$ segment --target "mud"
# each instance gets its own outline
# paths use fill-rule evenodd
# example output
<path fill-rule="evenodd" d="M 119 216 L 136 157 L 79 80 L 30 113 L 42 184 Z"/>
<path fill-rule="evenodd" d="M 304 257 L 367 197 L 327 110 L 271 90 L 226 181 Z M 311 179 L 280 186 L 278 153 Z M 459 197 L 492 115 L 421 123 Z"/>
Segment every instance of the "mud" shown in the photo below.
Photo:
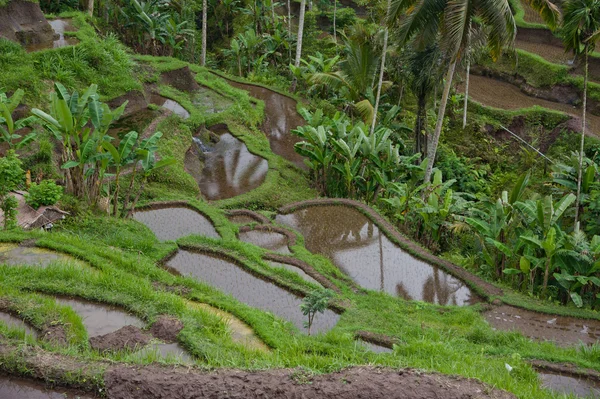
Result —
<path fill-rule="evenodd" d="M 171 86 L 182 92 L 192 92 L 199 89 L 200 87 L 196 81 L 194 75 L 191 71 L 187 65 L 185 67 L 178 69 L 162 73 L 160 77 L 160 81 L 162 84 Z"/>
<path fill-rule="evenodd" d="M 121 106 L 126 100 L 128 103 L 125 108 L 123 115 L 119 121 L 128 116 L 147 110 L 148 104 L 143 92 L 136 90 L 132 90 L 121 96 L 115 98 L 107 102 L 107 104 L 112 110 Z M 140 129 L 136 131 L 141 131 L 144 129 Z"/>
<path fill-rule="evenodd" d="M 197 211 L 184 207 L 171 206 L 161 207 L 157 205 L 154 209 L 140 210 L 134 213 L 133 218 L 147 226 L 157 237 L 160 241 L 175 240 L 193 234 L 216 238 L 220 237 L 210 220 Z"/>
<path fill-rule="evenodd" d="M 169 343 L 173 343 L 177 342 L 177 336 L 184 326 L 182 322 L 178 319 L 172 316 L 166 315 L 160 315 L 156 321 L 152 325 L 150 329 L 150 333 L 155 337 L 159 339 Z"/>
<path fill-rule="evenodd" d="M 108 396 L 112 399 L 142 399 L 242 398 L 246 399 L 257 398 L 333 398 L 356 399 L 360 398 L 381 399 L 430 399 L 439 398 L 450 399 L 485 398 L 503 399 L 516 398 L 512 394 L 489 387 L 475 380 L 436 374 L 427 374 L 412 370 L 397 370 L 357 367 L 330 374 L 313 376 L 307 375 L 300 370 L 276 370 L 249 372 L 234 370 L 219 370 L 211 373 L 192 370 L 160 368 L 155 366 L 142 368 L 119 366 L 107 372 L 106 383 Z"/>
<path fill-rule="evenodd" d="M 240 224 L 257 223 L 266 224 L 270 224 L 271 220 L 267 217 L 257 212 L 245 209 L 236 209 L 227 211 L 227 216 L 230 221 L 234 223 Z"/>
<path fill-rule="evenodd" d="M 242 241 L 253 244 L 271 251 L 286 254 L 291 254 L 291 253 L 288 247 L 288 237 L 277 232 L 258 230 L 251 230 L 244 232 L 240 232 L 238 238 Z"/>
<path fill-rule="evenodd" d="M 286 270 L 297 274 L 303 279 L 308 282 L 321 286 L 321 284 L 316 280 L 301 269 L 299 267 L 285 263 L 275 262 L 269 262 L 270 265 L 275 268 L 282 268 Z"/>
<path fill-rule="evenodd" d="M 580 397 L 591 397 L 596 398 L 600 397 L 600 382 L 586 379 L 578 378 L 574 376 L 564 375 L 545 371 L 539 373 L 541 384 L 544 387 L 555 392 L 565 394 L 571 394 Z"/>
<path fill-rule="evenodd" d="M 538 55 L 550 62 L 558 64 L 569 65 L 573 59 L 573 55 L 566 52 L 564 47 L 543 43 L 533 43 L 529 41 L 519 40 L 518 35 L 515 43 L 515 47 L 522 50 Z"/>
<path fill-rule="evenodd" d="M 43 338 L 47 341 L 52 343 L 56 345 L 65 346 L 67 343 L 67 336 L 64 325 L 60 324 L 50 324 L 43 329 L 42 334 Z"/>
<path fill-rule="evenodd" d="M 87 301 L 80 299 L 75 299 L 62 297 L 57 299 L 57 302 L 62 305 L 71 307 L 81 318 L 89 337 L 94 337 L 108 334 L 117 331 L 123 327 L 131 325 L 136 327 L 143 328 L 145 324 L 143 321 L 136 317 L 117 309 L 116 307 Z"/>
<path fill-rule="evenodd" d="M 581 341 L 585 344 L 594 344 L 600 337 L 600 321 L 596 320 L 579 319 L 570 317 L 544 314 L 517 308 L 506 305 L 502 305 L 484 313 L 486 319 L 492 327 L 499 330 L 512 331 L 517 331 L 530 338 L 541 341 L 552 341 L 561 346 L 578 345 Z"/>
<path fill-rule="evenodd" d="M 123 117 L 114 123 L 108 131 L 107 134 L 116 139 L 122 139 L 125 135 L 131 131 L 135 131 L 141 134 L 141 132 L 145 131 L 152 123 L 156 119 L 160 116 L 161 112 L 157 110 L 153 110 L 145 108 Z"/>
<path fill-rule="evenodd" d="M 48 21 L 55 34 L 54 36 L 56 39 L 52 41 L 26 45 L 26 50 L 29 52 L 38 51 L 47 49 L 58 48 L 75 45 L 79 43 L 78 39 L 74 37 L 65 36 L 65 32 L 74 32 L 77 30 L 71 24 L 71 19 L 54 19 Z"/>
<path fill-rule="evenodd" d="M 152 94 L 150 97 L 150 101 L 151 103 L 166 109 L 172 112 L 177 115 L 183 119 L 189 119 L 190 115 L 189 111 L 180 104 L 174 100 L 163 97 L 157 94 Z"/>
<path fill-rule="evenodd" d="M 27 265 L 43 267 L 46 267 L 55 262 L 63 262 L 80 267 L 86 267 L 86 264 L 70 256 L 45 249 L 36 247 L 28 247 L 18 246 L 14 244 L 6 244 L 0 243 L 0 264 L 6 264 L 10 266 Z"/>
<path fill-rule="evenodd" d="M 0 312 L 0 322 L 12 328 L 16 328 L 24 330 L 26 333 L 37 337 L 37 331 L 31 327 L 22 320 L 21 319 L 4 312 Z"/>
<path fill-rule="evenodd" d="M 0 36 L 23 45 L 29 45 L 41 43 L 51 43 L 54 39 L 55 33 L 42 12 L 38 3 L 22 0 L 14 0 L 0 8 Z"/>
<path fill-rule="evenodd" d="M 240 301 L 249 305 L 269 312 L 291 322 L 303 331 L 305 318 L 300 309 L 301 299 L 280 287 L 255 276 L 243 268 L 227 260 L 204 254 L 180 250 L 175 257 L 168 262 L 167 266 L 186 276 L 191 276 L 224 292 L 233 296 Z M 326 310 L 324 314 L 318 314 L 314 319 L 313 332 L 324 332 L 334 327 L 340 317 L 330 310 Z"/>
<path fill-rule="evenodd" d="M 299 126 L 307 124 L 302 117 L 298 114 L 296 107 L 296 101 L 291 98 L 268 89 L 258 86 L 230 81 L 227 82 L 237 88 L 248 91 L 251 96 L 264 101 L 265 105 L 265 120 L 263 124 L 262 129 L 269 140 L 271 149 L 275 154 L 279 155 L 298 166 L 302 168 L 306 168 L 302 157 L 295 152 L 294 145 L 301 140 L 295 135 L 291 131 Z"/>
<path fill-rule="evenodd" d="M 469 305 L 475 301 L 475 297 L 464 283 L 435 267 L 414 258 L 390 241 L 371 220 L 356 210 L 348 207 L 330 206 L 314 206 L 286 215 L 278 215 L 276 221 L 293 228 L 303 234 L 306 248 L 311 252 L 328 257 L 343 272 L 363 288 L 381 291 L 410 300 L 420 300 L 445 305 Z"/>
<path fill-rule="evenodd" d="M 222 310 L 207 304 L 190 301 L 187 301 L 188 305 L 193 308 L 218 316 L 227 327 L 231 335 L 232 341 L 236 343 L 241 344 L 249 348 L 261 351 L 269 351 L 269 347 L 265 345 L 261 339 L 257 337 L 253 329 L 245 323 L 231 314 Z"/>
<path fill-rule="evenodd" d="M 0 398 L 5 399 L 91 399 L 92 396 L 83 395 L 79 392 L 58 387 L 46 388 L 43 384 L 36 381 L 22 379 L 11 376 L 0 375 Z"/>
<path fill-rule="evenodd" d="M 579 117 L 581 111 L 576 107 L 570 105 L 542 99 L 530 96 L 522 92 L 520 88 L 510 83 L 504 82 L 493 78 L 471 74 L 469 91 L 471 99 L 483 105 L 500 109 L 513 110 L 538 106 L 557 111 L 562 112 L 575 117 Z M 600 134 L 600 117 L 592 114 L 588 112 L 587 118 L 588 124 L 588 128 L 585 134 L 592 135 Z M 463 86 L 461 83 L 457 88 L 460 93 L 463 89 Z"/>
<path fill-rule="evenodd" d="M 217 144 L 211 147 L 208 152 L 202 152 L 194 143 L 192 148 L 186 154 L 185 161 L 186 169 L 196 180 L 203 196 L 209 200 L 219 200 L 234 197 L 250 191 L 258 187 L 264 182 L 268 169 L 268 162 L 263 158 L 251 153 L 243 142 L 227 132 L 220 132 L 220 138 Z"/>
<path fill-rule="evenodd" d="M 236 224 L 244 224 L 257 223 L 258 221 L 252 217 L 247 215 L 234 215 L 232 216 L 228 216 L 228 220 L 233 223 Z"/>
<path fill-rule="evenodd" d="M 131 325 L 128 325 L 116 331 L 103 335 L 91 337 L 89 341 L 91 348 L 100 352 L 111 352 L 125 350 L 131 351 L 145 346 L 150 342 L 152 338 L 149 334 L 145 333 L 139 328 Z"/>
<path fill-rule="evenodd" d="M 388 348 L 380 345 L 365 341 L 359 340 L 358 343 L 371 351 L 375 353 L 393 353 L 393 349 Z"/>
<path fill-rule="evenodd" d="M 394 345 L 396 345 L 400 343 L 398 339 L 381 334 L 374 333 L 367 331 L 357 331 L 354 335 L 357 340 L 361 343 L 366 346 L 371 350 L 377 353 L 392 353 Z"/>

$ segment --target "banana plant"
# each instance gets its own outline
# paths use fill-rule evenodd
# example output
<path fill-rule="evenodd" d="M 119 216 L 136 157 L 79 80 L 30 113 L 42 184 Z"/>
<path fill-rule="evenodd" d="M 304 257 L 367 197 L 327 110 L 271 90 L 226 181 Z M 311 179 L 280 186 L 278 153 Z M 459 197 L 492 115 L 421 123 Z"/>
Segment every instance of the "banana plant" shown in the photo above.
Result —
<path fill-rule="evenodd" d="M 35 131 L 29 133 L 23 137 L 22 135 L 18 133 L 19 130 L 30 126 L 38 120 L 33 116 L 32 116 L 14 121 L 12 115 L 13 111 L 17 108 L 24 95 L 24 91 L 22 89 L 18 89 L 9 99 L 4 93 L 0 93 L 0 143 L 5 142 L 7 143 L 10 149 L 19 149 L 25 147 L 37 137 L 37 133 Z"/>
<path fill-rule="evenodd" d="M 117 149 L 110 141 L 103 141 L 102 145 L 107 152 L 112 156 L 110 162 L 115 168 L 115 189 L 113 195 L 113 213 L 116 217 L 118 213 L 118 202 L 120 186 L 120 176 L 123 168 L 133 163 L 135 159 L 134 146 L 136 145 L 138 138 L 138 132 L 132 131 L 127 133 L 120 142 Z"/>

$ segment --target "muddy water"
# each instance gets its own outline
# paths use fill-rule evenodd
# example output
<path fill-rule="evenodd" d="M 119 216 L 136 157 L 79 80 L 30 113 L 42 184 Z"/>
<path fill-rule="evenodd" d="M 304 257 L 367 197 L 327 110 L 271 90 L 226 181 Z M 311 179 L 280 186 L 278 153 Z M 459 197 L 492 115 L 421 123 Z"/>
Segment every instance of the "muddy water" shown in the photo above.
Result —
<path fill-rule="evenodd" d="M 197 181 L 203 196 L 210 200 L 219 200 L 234 197 L 255 189 L 264 182 L 268 169 L 268 162 L 263 158 L 251 153 L 243 142 L 228 133 L 221 133 L 219 142 L 208 152 L 199 154 L 199 150 L 186 152 L 186 169 Z M 202 157 L 204 164 L 202 168 Z"/>
<path fill-rule="evenodd" d="M 0 322 L 5 324 L 12 328 L 17 328 L 25 330 L 26 333 L 37 337 L 37 332 L 22 320 L 7 313 L 0 312 Z"/>
<path fill-rule="evenodd" d="M 358 211 L 352 208 L 340 206 L 313 206 L 288 215 L 278 215 L 276 221 L 291 227 L 304 235 L 306 248 L 311 252 L 328 257 L 342 271 L 364 288 L 386 292 L 410 300 L 420 300 L 445 305 L 467 305 L 476 301 L 476 297 L 461 281 L 430 265 L 414 258 L 390 241 L 378 228 L 375 224 Z"/>
<path fill-rule="evenodd" d="M 378 353 L 393 353 L 393 350 L 389 348 L 372 343 L 366 341 L 360 340 L 356 341 L 373 352 Z"/>
<path fill-rule="evenodd" d="M 150 102 L 161 107 L 169 110 L 179 116 L 183 119 L 188 119 L 190 116 L 190 114 L 182 105 L 175 101 L 161 96 L 153 93 L 150 97 Z"/>
<path fill-rule="evenodd" d="M 524 335 L 537 340 L 543 341 L 547 340 L 556 342 L 560 346 L 576 345 L 580 342 L 587 344 L 594 344 L 600 337 L 600 321 L 596 320 L 588 320 L 562 316 L 550 315 L 534 312 L 512 307 L 504 304 L 489 311 L 484 314 L 491 326 L 499 330 L 515 330 L 520 332 Z"/>
<path fill-rule="evenodd" d="M 45 388 L 44 385 L 35 381 L 22 379 L 10 376 L 0 375 L 0 398 L 5 399 L 73 399 L 77 398 L 82 399 L 91 399 L 91 396 L 86 396 L 71 390 L 56 387 L 52 389 Z"/>
<path fill-rule="evenodd" d="M 289 264 L 277 262 L 269 262 L 270 265 L 275 268 L 282 268 L 295 273 L 297 274 L 306 281 L 315 284 L 319 286 L 321 286 L 321 284 L 316 280 L 301 269 L 298 267 Z"/>
<path fill-rule="evenodd" d="M 535 105 L 561 112 L 577 117 L 581 117 L 581 112 L 578 108 L 568 105 L 536 98 L 524 94 L 517 86 L 491 78 L 475 75 L 471 75 L 469 92 L 472 99 L 486 106 L 509 110 L 513 110 L 531 107 Z M 588 112 L 587 116 L 588 124 L 587 134 L 594 135 L 600 134 L 600 117 L 593 115 Z M 458 89 L 461 93 L 464 87 L 460 85 Z"/>
<path fill-rule="evenodd" d="M 4 244 L 0 243 L 0 264 L 6 264 L 11 266 L 20 265 L 28 265 L 45 267 L 54 262 L 67 262 L 72 265 L 84 267 L 84 263 L 70 256 L 62 254 L 42 248 L 32 247 L 23 247 L 12 244 Z"/>
<path fill-rule="evenodd" d="M 192 234 L 201 235 L 209 237 L 220 238 L 210 220 L 198 212 L 184 207 L 165 207 L 167 208 L 137 211 L 134 213 L 133 218 L 147 226 L 156 236 L 160 241 L 173 240 Z"/>
<path fill-rule="evenodd" d="M 123 327 L 130 325 L 136 326 L 144 329 L 145 323 L 138 318 L 116 308 L 117 307 L 87 301 L 79 299 L 65 298 L 57 298 L 57 302 L 62 305 L 71 307 L 81 318 L 86 329 L 89 337 L 101 336 L 118 330 Z"/>
<path fill-rule="evenodd" d="M 590 379 L 581 379 L 576 377 L 557 374 L 545 371 L 539 373 L 542 386 L 555 392 L 574 395 L 578 397 L 585 397 L 596 398 L 600 397 L 600 383 L 597 381 L 593 381 Z"/>
<path fill-rule="evenodd" d="M 193 363 L 194 359 L 186 352 L 186 350 L 176 343 L 167 344 L 163 343 L 152 343 L 141 350 L 135 353 L 136 358 L 138 356 L 142 358 L 150 354 L 154 354 L 158 357 L 165 359 L 177 359 L 183 363 Z"/>
<path fill-rule="evenodd" d="M 30 45 L 25 48 L 29 52 L 38 51 L 47 49 L 58 48 L 73 45 L 80 43 L 77 38 L 65 36 L 65 32 L 73 32 L 77 30 L 71 24 L 71 19 L 54 19 L 52 20 L 48 20 L 48 22 L 53 29 L 57 38 L 53 42 L 36 44 Z"/>
<path fill-rule="evenodd" d="M 277 316 L 289 321 L 300 329 L 305 331 L 303 324 L 306 318 L 301 312 L 300 307 L 302 300 L 289 292 L 275 285 L 256 277 L 242 268 L 226 260 L 207 255 L 185 251 L 179 251 L 177 255 L 168 263 L 168 267 L 172 268 L 183 275 L 192 276 L 224 292 L 249 305 L 272 313 Z M 339 319 L 338 315 L 330 310 L 326 310 L 324 314 L 318 314 L 314 319 L 313 332 L 324 332 L 334 327 Z"/>
<path fill-rule="evenodd" d="M 256 230 L 239 233 L 238 238 L 242 241 L 250 243 L 272 251 L 290 255 L 291 253 L 288 247 L 288 239 L 285 235 L 275 232 Z"/>
<path fill-rule="evenodd" d="M 233 223 L 238 224 L 245 224 L 255 223 L 259 222 L 252 217 L 247 215 L 234 215 L 232 216 L 228 216 L 228 220 Z"/>
<path fill-rule="evenodd" d="M 198 90 L 194 91 L 192 101 L 196 105 L 200 107 L 204 113 L 217 113 L 221 112 L 225 110 L 232 105 L 232 101 L 228 99 L 220 94 L 208 88 L 204 87 L 200 87 Z"/>
<path fill-rule="evenodd" d="M 276 154 L 281 156 L 299 167 L 306 168 L 301 156 L 294 151 L 294 144 L 300 141 L 299 137 L 290 132 L 294 129 L 307 123 L 304 120 L 298 113 L 296 107 L 296 101 L 288 97 L 265 88 L 253 85 L 240 83 L 232 81 L 228 81 L 229 84 L 237 88 L 248 91 L 251 96 L 264 101 L 265 105 L 265 120 L 263 125 L 263 129 L 270 142 L 271 150 Z"/>

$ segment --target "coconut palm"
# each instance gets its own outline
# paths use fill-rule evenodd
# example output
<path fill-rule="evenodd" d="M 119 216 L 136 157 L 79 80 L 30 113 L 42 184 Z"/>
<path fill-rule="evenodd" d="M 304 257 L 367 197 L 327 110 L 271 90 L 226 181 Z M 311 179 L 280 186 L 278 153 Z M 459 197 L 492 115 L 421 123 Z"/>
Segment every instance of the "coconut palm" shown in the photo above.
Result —
<path fill-rule="evenodd" d="M 202 44 L 201 61 L 201 65 L 204 66 L 206 65 L 206 58 L 207 36 L 207 13 L 208 9 L 207 0 L 203 0 L 202 7 Z"/>
<path fill-rule="evenodd" d="M 302 54 L 302 44 L 304 24 L 306 3 L 306 0 L 301 0 L 300 8 L 300 12 L 298 25 L 298 29 L 296 49 L 296 55 L 294 65 L 297 69 L 300 65 Z M 295 91 L 296 86 L 297 82 L 296 78 L 294 78 L 292 86 L 292 91 Z"/>
<path fill-rule="evenodd" d="M 426 44 L 432 43 L 441 33 L 441 45 L 444 51 L 448 64 L 444 86 L 434 133 L 428 149 L 428 164 L 424 179 L 425 183 L 430 181 L 444 118 L 447 103 L 457 62 L 463 57 L 468 44 L 472 22 L 475 18 L 487 27 L 486 32 L 488 46 L 493 57 L 498 57 L 505 46 L 511 46 L 514 41 L 516 30 L 516 26 L 508 0 L 394 0 L 388 21 L 391 24 L 399 24 L 399 30 L 398 34 L 400 43 L 404 44 L 418 35 L 417 43 Z"/>
<path fill-rule="evenodd" d="M 384 35 L 381 62 L 379 78 L 376 95 L 372 121 L 370 131 L 371 134 L 373 134 L 376 125 L 377 117 L 383 82 L 383 77 L 385 68 L 387 48 L 388 46 L 388 39 L 389 31 L 386 25 L 384 28 Z M 391 6 L 391 0 L 387 0 L 386 15 L 386 21 L 389 17 Z"/>
<path fill-rule="evenodd" d="M 564 13 L 562 31 L 563 41 L 567 51 L 571 50 L 579 57 L 584 56 L 584 84 L 583 93 L 582 126 L 580 145 L 576 200 L 575 211 L 575 227 L 577 230 L 578 225 L 580 198 L 581 192 L 582 170 L 586 121 L 587 94 L 588 78 L 588 54 L 594 51 L 596 43 L 600 37 L 600 0 L 569 0 L 563 5 Z"/>

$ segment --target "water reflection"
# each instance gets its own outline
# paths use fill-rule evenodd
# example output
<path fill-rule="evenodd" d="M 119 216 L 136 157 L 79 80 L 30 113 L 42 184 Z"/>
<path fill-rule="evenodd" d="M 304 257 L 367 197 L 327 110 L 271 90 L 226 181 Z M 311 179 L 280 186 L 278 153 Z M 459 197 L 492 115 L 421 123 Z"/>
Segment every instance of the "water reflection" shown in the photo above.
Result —
<path fill-rule="evenodd" d="M 326 256 L 355 282 L 365 288 L 384 292 L 411 300 L 420 300 L 445 305 L 467 305 L 477 300 L 468 288 L 459 280 L 435 267 L 412 257 L 389 240 L 374 223 L 355 209 L 341 206 L 313 206 L 288 215 L 278 215 L 276 220 L 299 231 L 305 238 L 305 246 L 312 252 Z"/>
<path fill-rule="evenodd" d="M 133 218 L 147 226 L 156 236 L 160 241 L 172 240 L 176 240 L 182 237 L 193 234 L 201 235 L 215 238 L 219 238 L 219 235 L 210 221 L 205 216 L 194 210 L 179 206 L 180 207 L 167 207 L 159 209 L 153 209 L 138 211 L 134 213 Z"/>
<path fill-rule="evenodd" d="M 82 395 L 70 390 L 57 387 L 50 389 L 46 389 L 43 385 L 36 382 L 13 377 L 11 376 L 0 376 L 0 398 L 5 399 L 72 399 L 76 398 L 83 399 L 91 398 L 91 396 Z"/>
<path fill-rule="evenodd" d="M 580 397 L 591 397 L 596 398 L 600 397 L 600 383 L 591 380 L 562 375 L 546 371 L 539 374 L 542 386 L 555 392 L 565 394 L 571 394 Z"/>
<path fill-rule="evenodd" d="M 71 24 L 71 19 L 54 19 L 52 20 L 48 20 L 48 22 L 54 31 L 56 36 L 59 38 L 51 42 L 47 43 L 41 43 L 28 45 L 26 49 L 29 52 L 38 51 L 48 49 L 64 47 L 80 43 L 77 38 L 65 36 L 65 32 L 69 31 L 70 32 L 77 31 Z"/>

